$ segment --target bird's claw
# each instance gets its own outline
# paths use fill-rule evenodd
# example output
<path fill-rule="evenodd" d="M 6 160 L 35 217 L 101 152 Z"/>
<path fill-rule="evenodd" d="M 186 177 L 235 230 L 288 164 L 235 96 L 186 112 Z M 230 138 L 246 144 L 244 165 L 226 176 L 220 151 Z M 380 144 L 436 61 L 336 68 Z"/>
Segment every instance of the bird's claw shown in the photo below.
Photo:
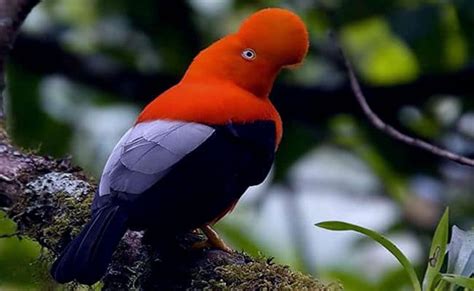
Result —
<path fill-rule="evenodd" d="M 214 229 L 212 229 L 210 225 L 206 225 L 202 227 L 201 228 L 201 229 L 208 239 L 204 241 L 199 241 L 195 243 L 191 246 L 192 249 L 213 248 L 218 249 L 224 251 L 228 253 L 232 253 L 234 251 L 218 236 L 217 231 L 216 233 Z"/>

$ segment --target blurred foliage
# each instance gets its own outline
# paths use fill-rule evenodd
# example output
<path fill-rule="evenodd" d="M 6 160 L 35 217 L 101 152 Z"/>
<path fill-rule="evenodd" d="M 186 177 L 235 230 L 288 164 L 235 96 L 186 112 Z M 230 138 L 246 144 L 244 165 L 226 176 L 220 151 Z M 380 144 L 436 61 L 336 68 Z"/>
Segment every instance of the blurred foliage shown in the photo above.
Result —
<path fill-rule="evenodd" d="M 311 41 L 310 53 L 305 63 L 297 70 L 283 73 L 278 82 L 300 86 L 301 90 L 318 88 L 321 95 L 314 96 L 320 107 L 324 107 L 331 93 L 344 87 L 345 74 L 331 47 L 328 30 L 337 32 L 361 79 L 366 85 L 396 89 L 401 85 L 417 81 L 422 76 L 441 75 L 466 69 L 472 73 L 474 64 L 474 0 L 276 0 L 270 1 L 216 0 L 161 1 L 149 0 L 44 0 L 32 13 L 24 27 L 24 34 L 56 43 L 67 53 L 83 59 L 91 73 L 99 72 L 112 77 L 118 68 L 140 73 L 180 77 L 197 52 L 219 37 L 234 30 L 242 19 L 259 8 L 277 6 L 289 8 L 297 12 L 308 25 Z M 349 112 L 335 112 L 329 117 L 314 116 L 315 122 L 285 119 L 285 135 L 278 154 L 271 185 L 282 183 L 292 186 L 290 173 L 316 149 L 324 145 L 350 153 L 366 166 L 381 186 L 369 198 L 380 194 L 394 201 L 400 214 L 388 231 L 404 231 L 414 235 L 427 252 L 429 248 L 429 241 L 444 204 L 450 204 L 452 222 L 466 228 L 474 223 L 474 171 L 448 163 L 394 141 L 371 127 L 355 107 Z M 75 73 L 53 72 L 41 73 L 27 68 L 14 60 L 8 65 L 8 121 L 12 137 L 20 146 L 58 157 L 70 154 L 91 173 L 99 173 L 112 146 L 131 123 L 139 108 L 143 106 L 145 95 L 124 102 L 122 97 L 76 77 Z M 410 133 L 433 141 L 459 153 L 474 155 L 474 94 L 448 95 L 444 92 L 433 96 L 419 96 L 414 92 L 408 97 L 422 105 L 401 104 L 396 108 L 380 108 L 387 112 L 393 111 L 391 120 Z M 33 286 L 31 261 L 39 252 L 32 242 L 11 238 L 0 240 L 0 290 L 6 286 L 19 289 Z M 344 281 L 347 290 L 403 290 L 409 283 L 398 268 L 389 270 L 374 281 L 356 270 L 344 268 L 345 262 L 338 262 L 341 268 L 334 267 L 318 270 L 320 274 Z M 246 230 L 245 225 L 225 220 L 219 229 L 236 248 L 254 254 L 270 250 Z M 287 261 L 301 270 L 314 271 L 305 261 L 309 256 L 300 245 L 297 254 Z M 10 221 L 1 220 L 0 233 L 14 231 Z M 135 96 L 126 82 L 115 84 L 128 95 Z M 354 195 L 350 185 L 346 191 L 348 199 Z M 258 210 L 261 201 L 249 202 Z M 299 104 L 298 95 L 287 96 Z M 349 102 L 351 95 L 335 102 Z M 290 110 L 311 111 L 302 107 Z M 350 182 L 341 180 L 336 187 Z M 371 96 L 385 101 L 385 96 Z M 271 195 L 263 195 L 264 199 L 272 199 Z M 293 191 L 296 200 L 300 193 Z"/>
<path fill-rule="evenodd" d="M 19 144 L 27 148 L 33 148 L 44 154 L 53 153 L 59 155 L 64 155 L 68 150 L 68 146 L 67 142 L 71 135 L 71 129 L 65 124 L 53 119 L 42 110 L 40 103 L 39 92 L 39 87 L 40 77 L 24 71 L 17 67 L 13 66 L 9 66 L 8 71 L 8 80 L 9 94 L 12 96 L 26 96 L 26 98 L 20 98 L 10 99 L 11 105 L 7 114 L 12 117 L 8 120 L 13 139 Z M 49 136 L 54 137 L 63 137 L 61 138 L 44 138 Z"/>
<path fill-rule="evenodd" d="M 36 263 L 39 253 L 38 244 L 27 239 L 15 237 L 11 237 L 9 238 L 0 238 L 0 290 L 10 290 L 10 288 L 20 289 L 31 288 L 37 284 L 36 279 L 38 278 L 33 275 L 37 272 L 38 265 Z M 4 213 L 0 211 L 0 235 L 11 234 L 15 232 L 15 226 L 11 221 L 7 220 Z"/>
<path fill-rule="evenodd" d="M 279 147 L 279 155 L 276 157 L 274 179 L 276 181 L 284 180 L 289 169 L 294 163 L 316 146 L 318 141 L 315 137 L 314 131 L 307 127 L 296 122 L 289 122 L 285 124 L 285 137 Z"/>
<path fill-rule="evenodd" d="M 370 291 L 393 290 L 406 290 L 406 287 L 410 285 L 409 279 L 406 275 L 405 269 L 401 268 L 395 270 L 386 272 L 379 279 L 378 277 L 376 281 L 372 280 L 368 280 L 364 274 L 359 273 L 355 271 L 344 271 L 342 270 L 332 271 L 326 274 L 325 275 L 329 278 L 336 280 L 340 280 L 346 291 Z"/>
<path fill-rule="evenodd" d="M 407 193 L 406 184 L 400 174 L 395 171 L 384 157 L 387 157 L 378 152 L 376 148 L 373 147 L 367 138 L 362 128 L 358 125 L 354 119 L 349 116 L 338 116 L 333 118 L 331 124 L 334 135 L 334 142 L 355 151 L 358 155 L 376 174 L 386 189 L 386 193 L 391 195 L 394 200 L 402 203 L 405 201 Z"/>

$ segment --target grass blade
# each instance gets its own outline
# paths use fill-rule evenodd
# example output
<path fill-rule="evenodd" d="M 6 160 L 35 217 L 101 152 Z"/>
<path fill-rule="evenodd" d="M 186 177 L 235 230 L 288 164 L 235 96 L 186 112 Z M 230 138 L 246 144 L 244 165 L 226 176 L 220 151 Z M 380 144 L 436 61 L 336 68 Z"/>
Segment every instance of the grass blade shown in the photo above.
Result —
<path fill-rule="evenodd" d="M 468 289 L 469 290 L 474 290 L 474 278 L 470 278 L 463 276 L 451 274 L 442 274 L 441 277 L 441 279 L 448 282 L 453 283 L 457 285 Z"/>
<path fill-rule="evenodd" d="M 391 253 L 392 253 L 401 264 L 407 272 L 413 287 L 414 291 L 421 291 L 421 286 L 415 271 L 413 267 L 405 255 L 390 241 L 382 235 L 372 230 L 348 223 L 337 221 L 327 221 L 316 224 L 317 227 L 319 227 L 330 230 L 339 231 L 347 231 L 351 230 L 365 235 L 376 241 L 380 244 Z"/>
<path fill-rule="evenodd" d="M 444 213 L 440 220 L 433 236 L 431 248 L 430 248 L 428 264 L 425 274 L 423 282 L 423 290 L 428 291 L 433 290 L 434 286 L 436 286 L 439 280 L 439 274 L 445 257 L 448 240 L 449 218 L 449 209 L 447 208 Z"/>

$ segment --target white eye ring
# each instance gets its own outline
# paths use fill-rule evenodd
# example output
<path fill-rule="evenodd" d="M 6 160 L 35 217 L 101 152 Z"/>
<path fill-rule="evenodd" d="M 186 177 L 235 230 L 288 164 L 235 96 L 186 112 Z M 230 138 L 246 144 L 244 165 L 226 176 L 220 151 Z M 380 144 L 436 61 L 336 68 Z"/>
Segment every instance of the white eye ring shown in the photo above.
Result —
<path fill-rule="evenodd" d="M 256 53 L 253 49 L 249 48 L 247 48 L 242 51 L 241 56 L 246 60 L 254 60 L 256 57 Z"/>

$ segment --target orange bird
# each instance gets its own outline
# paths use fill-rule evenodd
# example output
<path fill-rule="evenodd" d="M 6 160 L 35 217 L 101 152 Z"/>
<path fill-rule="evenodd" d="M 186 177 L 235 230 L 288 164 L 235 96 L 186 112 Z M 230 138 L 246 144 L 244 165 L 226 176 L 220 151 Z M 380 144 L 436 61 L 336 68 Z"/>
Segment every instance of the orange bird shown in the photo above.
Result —
<path fill-rule="evenodd" d="M 77 237 L 71 241 L 53 265 L 51 274 L 60 283 L 76 280 L 81 283 L 91 284 L 99 280 L 105 272 L 115 249 L 127 229 L 155 231 L 160 237 L 171 236 L 201 227 L 208 238 L 207 244 L 224 250 L 231 251 L 212 229 L 212 225 L 230 211 L 249 186 L 261 183 L 268 174 L 282 135 L 282 120 L 268 97 L 276 76 L 282 68 L 301 63 L 308 51 L 308 33 L 304 24 L 298 16 L 286 9 L 270 8 L 258 11 L 244 21 L 237 32 L 226 36 L 212 44 L 197 55 L 179 83 L 161 94 L 144 109 L 131 129 L 125 133 L 112 152 L 104 168 L 98 189 L 93 202 L 91 220 Z"/>

